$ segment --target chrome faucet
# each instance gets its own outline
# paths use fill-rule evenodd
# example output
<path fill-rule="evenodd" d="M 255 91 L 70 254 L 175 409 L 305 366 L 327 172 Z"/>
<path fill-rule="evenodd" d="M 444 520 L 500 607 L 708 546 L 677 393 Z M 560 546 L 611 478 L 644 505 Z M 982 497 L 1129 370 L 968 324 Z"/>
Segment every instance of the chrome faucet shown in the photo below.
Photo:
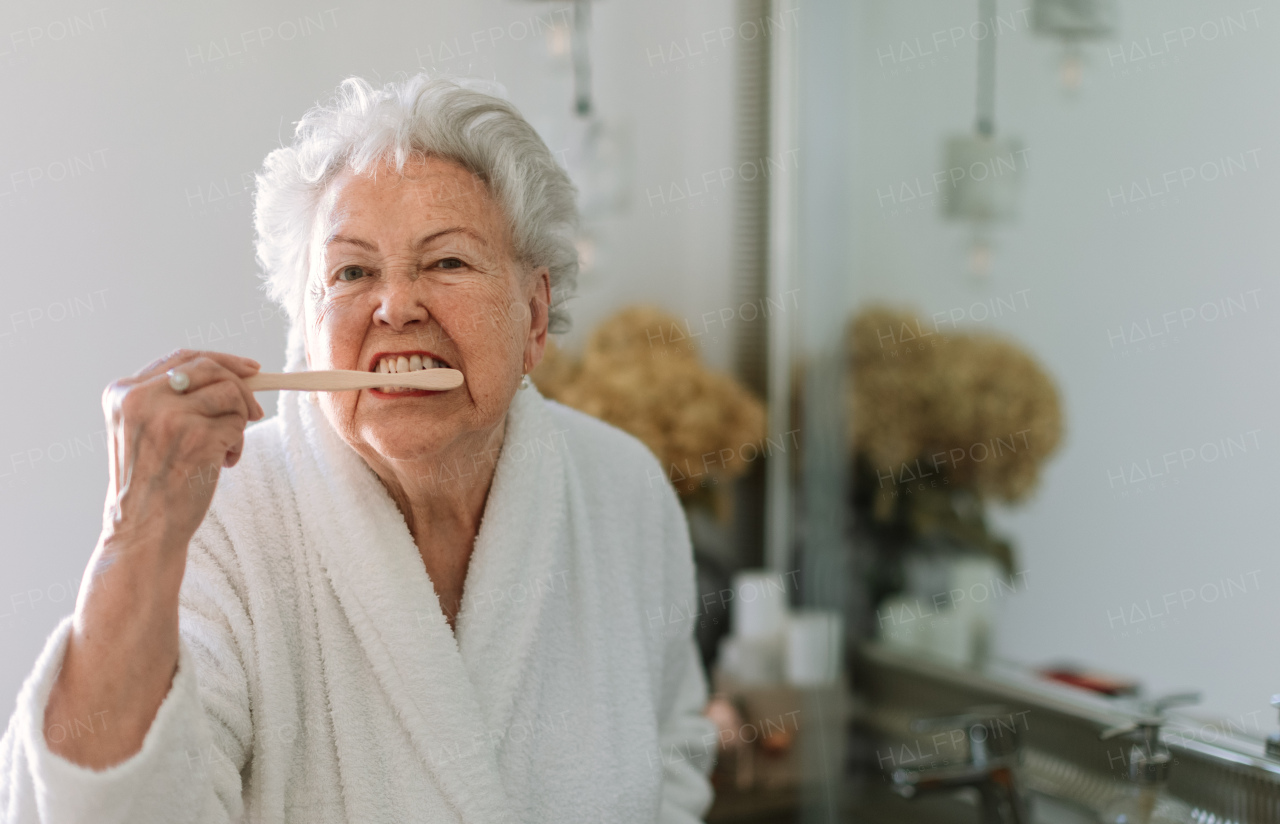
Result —
<path fill-rule="evenodd" d="M 954 743 L 965 745 L 965 758 L 962 763 L 914 768 L 900 767 L 893 769 L 889 776 L 893 792 L 910 799 L 927 792 L 950 791 L 971 787 L 977 790 L 982 800 L 983 820 L 988 824 L 1026 824 L 1030 821 L 1026 801 L 1021 792 L 1016 775 L 1021 761 L 1021 744 L 1017 719 L 1028 711 L 1015 713 L 1002 706 L 972 707 L 959 715 L 915 720 L 910 727 L 915 732 L 951 732 Z"/>

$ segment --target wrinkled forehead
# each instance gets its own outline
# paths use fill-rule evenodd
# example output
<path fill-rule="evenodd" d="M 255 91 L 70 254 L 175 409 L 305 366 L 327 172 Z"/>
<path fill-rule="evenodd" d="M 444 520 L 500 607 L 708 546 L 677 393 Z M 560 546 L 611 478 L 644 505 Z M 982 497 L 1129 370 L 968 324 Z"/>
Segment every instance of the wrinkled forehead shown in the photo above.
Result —
<path fill-rule="evenodd" d="M 321 198 L 317 212 L 317 234 L 342 223 L 361 221 L 376 223 L 442 220 L 467 222 L 477 232 L 506 234 L 508 226 L 503 211 L 481 176 L 452 161 L 432 156 L 410 158 L 399 171 L 388 159 L 367 170 L 357 171 L 347 167 L 334 176 Z"/>

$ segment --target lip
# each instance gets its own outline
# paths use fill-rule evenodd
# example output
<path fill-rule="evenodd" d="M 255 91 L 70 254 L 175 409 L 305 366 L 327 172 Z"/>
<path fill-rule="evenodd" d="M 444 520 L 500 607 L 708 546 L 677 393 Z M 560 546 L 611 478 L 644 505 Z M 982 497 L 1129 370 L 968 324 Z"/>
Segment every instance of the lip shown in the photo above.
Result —
<path fill-rule="evenodd" d="M 422 390 L 418 389 L 401 392 L 385 392 L 376 388 L 365 390 L 375 397 L 389 399 L 396 398 L 419 397 L 424 397 L 442 394 L 447 390 Z"/>
<path fill-rule="evenodd" d="M 408 358 L 415 354 L 424 357 L 429 357 L 439 360 L 445 364 L 445 368 L 454 368 L 446 359 L 432 352 L 424 350 L 409 350 L 407 351 L 381 352 L 375 353 L 372 357 L 369 364 L 368 371 L 372 372 L 376 372 L 378 363 L 381 359 L 391 357 L 404 357 Z"/>

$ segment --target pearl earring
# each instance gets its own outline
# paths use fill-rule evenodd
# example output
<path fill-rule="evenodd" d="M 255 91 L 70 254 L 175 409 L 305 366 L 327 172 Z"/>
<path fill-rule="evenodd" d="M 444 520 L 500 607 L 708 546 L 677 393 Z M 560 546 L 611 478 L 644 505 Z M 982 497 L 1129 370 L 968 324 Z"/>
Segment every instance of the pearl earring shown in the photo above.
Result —
<path fill-rule="evenodd" d="M 528 374 L 524 374 L 521 381 L 519 389 L 528 389 L 532 385 Z"/>

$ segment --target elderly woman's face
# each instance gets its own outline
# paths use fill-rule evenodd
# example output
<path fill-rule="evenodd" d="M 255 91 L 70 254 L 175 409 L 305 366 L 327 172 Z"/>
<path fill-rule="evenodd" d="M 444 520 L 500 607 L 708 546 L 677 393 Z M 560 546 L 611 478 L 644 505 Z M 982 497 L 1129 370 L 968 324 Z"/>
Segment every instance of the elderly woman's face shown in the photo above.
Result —
<path fill-rule="evenodd" d="M 523 374 L 538 364 L 545 342 L 550 287 L 546 269 L 531 271 L 516 261 L 504 213 L 483 184 L 459 165 L 435 157 L 408 162 L 402 176 L 384 165 L 375 176 L 344 173 L 335 180 L 320 216 L 315 259 L 307 302 L 307 355 L 310 368 L 379 371 L 383 359 L 416 364 L 415 355 L 429 367 L 432 356 L 464 374 L 463 386 L 445 392 L 386 392 L 375 390 L 318 394 L 325 414 L 345 440 L 368 458 L 370 451 L 390 462 L 424 459 L 458 442 L 486 443 L 502 421 Z"/>

